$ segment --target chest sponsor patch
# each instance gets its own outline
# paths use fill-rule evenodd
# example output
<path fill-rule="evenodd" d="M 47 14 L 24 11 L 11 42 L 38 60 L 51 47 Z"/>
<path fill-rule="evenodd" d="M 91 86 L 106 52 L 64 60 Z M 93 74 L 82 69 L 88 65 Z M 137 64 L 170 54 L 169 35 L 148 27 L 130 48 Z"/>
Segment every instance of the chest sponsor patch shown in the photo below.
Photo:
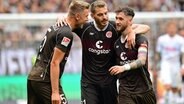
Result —
<path fill-rule="evenodd" d="M 66 37 L 64 37 L 61 42 L 61 45 L 63 45 L 67 47 L 71 40 L 72 39 L 70 39 Z"/>

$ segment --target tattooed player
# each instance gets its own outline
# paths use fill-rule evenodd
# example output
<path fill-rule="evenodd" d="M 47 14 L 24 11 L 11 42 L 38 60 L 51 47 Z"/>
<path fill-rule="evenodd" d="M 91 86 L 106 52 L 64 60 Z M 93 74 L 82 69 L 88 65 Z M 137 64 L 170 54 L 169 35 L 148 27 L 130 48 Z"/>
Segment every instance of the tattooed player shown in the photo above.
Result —
<path fill-rule="evenodd" d="M 114 47 L 117 59 L 117 65 L 110 68 L 109 72 L 110 70 L 111 75 L 118 75 L 119 77 L 119 84 L 120 82 L 119 91 L 119 104 L 156 104 L 156 99 L 155 94 L 153 90 L 152 83 L 150 79 L 150 75 L 148 71 L 148 62 L 147 64 L 148 58 L 148 42 L 146 38 L 142 35 L 136 35 L 135 46 L 133 49 L 128 49 L 127 44 L 127 37 L 128 31 L 127 33 L 127 28 L 132 25 L 132 21 L 134 16 L 134 12 L 131 8 L 125 7 L 126 8 L 121 8 L 116 11 L 116 29 L 121 32 L 121 35 L 119 39 L 115 42 Z"/>

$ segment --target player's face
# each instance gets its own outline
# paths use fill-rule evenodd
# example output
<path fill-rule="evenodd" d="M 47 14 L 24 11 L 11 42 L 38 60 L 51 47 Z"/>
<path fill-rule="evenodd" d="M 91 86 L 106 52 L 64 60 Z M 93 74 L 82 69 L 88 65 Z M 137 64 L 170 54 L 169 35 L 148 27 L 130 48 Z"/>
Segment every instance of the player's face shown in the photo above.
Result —
<path fill-rule="evenodd" d="M 89 11 L 90 10 L 86 9 L 81 13 L 80 13 L 78 18 L 79 18 L 77 22 L 79 23 L 76 25 L 80 26 L 84 25 L 88 20 Z"/>
<path fill-rule="evenodd" d="M 116 24 L 116 27 L 117 31 L 123 32 L 127 27 L 128 25 L 128 21 L 129 21 L 127 16 L 123 14 L 125 13 L 121 12 L 119 13 L 117 13 L 116 16 L 116 22 L 115 20 Z"/>
<path fill-rule="evenodd" d="M 176 24 L 169 24 L 167 27 L 167 32 L 170 36 L 174 36 L 177 32 L 177 28 Z"/>
<path fill-rule="evenodd" d="M 108 11 L 107 7 L 96 7 L 95 9 L 95 13 L 92 13 L 91 15 L 93 19 L 94 19 L 97 24 L 99 28 L 103 28 L 107 25 L 108 21 Z"/>

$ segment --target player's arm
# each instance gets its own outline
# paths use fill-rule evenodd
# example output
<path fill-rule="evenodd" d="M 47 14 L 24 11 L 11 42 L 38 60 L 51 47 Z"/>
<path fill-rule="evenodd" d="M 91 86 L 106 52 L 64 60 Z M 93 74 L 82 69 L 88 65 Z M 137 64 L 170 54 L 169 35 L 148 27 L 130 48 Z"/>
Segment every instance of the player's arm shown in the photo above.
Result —
<path fill-rule="evenodd" d="M 150 29 L 151 28 L 147 25 L 143 24 L 132 24 L 132 28 L 136 35 L 137 34 L 143 34 L 147 33 Z"/>
<path fill-rule="evenodd" d="M 64 25 L 68 25 L 68 23 L 66 21 L 66 16 L 58 16 L 56 20 L 56 25 L 59 27 L 63 27 Z"/>
<path fill-rule="evenodd" d="M 141 44 L 139 48 L 138 49 L 138 59 L 130 63 L 129 62 L 130 68 L 128 66 L 128 68 L 124 66 L 129 65 L 127 64 L 123 65 L 123 69 L 125 70 L 129 70 L 136 69 L 144 65 L 145 65 L 147 57 L 148 50 L 147 47 L 148 49 L 147 44 Z"/>
<path fill-rule="evenodd" d="M 109 70 L 111 75 L 116 75 L 125 71 L 130 70 L 136 69 L 144 65 L 145 65 L 146 62 L 148 49 L 147 44 L 141 44 L 139 48 L 138 49 L 138 58 L 134 61 L 131 62 L 131 63 L 123 65 L 124 66 L 114 66 L 109 69 L 111 70 Z"/>
<path fill-rule="evenodd" d="M 151 28 L 147 25 L 143 24 L 133 24 L 129 27 L 128 28 L 129 32 L 127 40 L 128 44 L 128 47 L 131 49 L 135 44 L 135 35 L 138 34 L 143 34 L 147 33 L 150 29 Z"/>
<path fill-rule="evenodd" d="M 64 52 L 59 49 L 55 47 L 54 50 L 53 56 L 50 64 L 50 77 L 51 83 L 52 93 L 51 97 L 52 95 L 52 103 L 57 102 L 55 103 L 60 104 L 61 100 L 60 102 L 59 89 L 59 79 L 60 67 L 60 63 L 62 60 L 65 54 Z"/>
<path fill-rule="evenodd" d="M 62 16 L 58 17 L 56 21 L 56 24 L 58 27 L 62 27 L 69 24 L 67 22 L 66 20 L 66 17 L 60 17 Z M 79 28 L 74 28 L 76 29 L 72 30 L 75 34 L 76 33 L 77 36 L 78 34 L 79 38 L 81 34 L 82 36 L 83 28 L 84 27 L 77 27 Z"/>

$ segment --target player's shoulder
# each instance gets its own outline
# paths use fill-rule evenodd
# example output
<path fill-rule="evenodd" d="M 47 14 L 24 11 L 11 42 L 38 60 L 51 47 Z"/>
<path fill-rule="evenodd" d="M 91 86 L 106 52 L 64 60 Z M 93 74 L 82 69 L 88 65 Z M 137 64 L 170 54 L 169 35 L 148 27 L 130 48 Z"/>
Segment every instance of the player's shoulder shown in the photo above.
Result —
<path fill-rule="evenodd" d="M 115 21 L 109 21 L 109 25 L 112 25 L 114 28 L 116 24 L 115 25 Z"/>
<path fill-rule="evenodd" d="M 115 21 L 110 20 L 109 23 L 113 25 L 115 25 Z"/>
<path fill-rule="evenodd" d="M 143 34 L 136 34 L 136 41 L 140 42 L 139 41 L 141 42 L 142 41 L 148 41 L 147 37 Z"/>
<path fill-rule="evenodd" d="M 60 26 L 58 32 L 60 32 L 63 33 L 61 32 L 67 33 L 65 32 L 71 33 L 72 31 L 72 29 L 67 25 L 65 25 L 61 27 Z"/>
<path fill-rule="evenodd" d="M 136 39 L 142 39 L 140 38 L 144 39 L 147 39 L 145 35 L 146 34 L 136 34 Z"/>
<path fill-rule="evenodd" d="M 77 29 L 85 30 L 87 28 L 91 27 L 93 25 L 92 21 L 88 21 L 90 22 L 87 22 L 82 26 Z"/>
<path fill-rule="evenodd" d="M 120 37 L 113 43 L 116 44 L 121 43 L 121 38 Z"/>
<path fill-rule="evenodd" d="M 60 27 L 58 27 L 58 26 L 54 24 L 55 25 L 51 25 L 47 30 L 50 32 L 51 31 L 58 31 Z"/>
<path fill-rule="evenodd" d="M 176 37 L 180 39 L 184 39 L 181 35 L 177 34 L 176 33 Z"/>
<path fill-rule="evenodd" d="M 59 28 L 56 34 L 58 34 L 56 35 L 60 37 L 61 36 L 66 36 L 72 38 L 73 37 L 73 33 L 71 29 L 68 25 L 64 25 L 66 26 L 59 27 Z"/>
<path fill-rule="evenodd" d="M 160 39 L 168 38 L 169 37 L 168 34 L 163 34 L 158 37 Z"/>
<path fill-rule="evenodd" d="M 179 43 L 180 42 L 184 43 L 184 39 L 181 35 L 177 34 L 176 35 L 176 41 L 177 39 Z"/>

